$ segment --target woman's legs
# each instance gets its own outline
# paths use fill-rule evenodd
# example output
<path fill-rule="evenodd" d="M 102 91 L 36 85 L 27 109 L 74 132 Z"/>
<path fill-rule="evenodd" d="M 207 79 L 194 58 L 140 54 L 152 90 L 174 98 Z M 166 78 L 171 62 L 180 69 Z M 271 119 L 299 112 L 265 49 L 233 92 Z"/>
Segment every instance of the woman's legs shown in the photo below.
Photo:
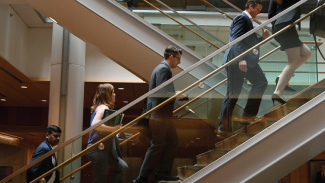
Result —
<path fill-rule="evenodd" d="M 303 64 L 310 58 L 311 54 L 311 52 L 309 48 L 304 44 L 303 45 L 299 47 L 289 48 L 285 50 L 288 58 L 288 65 L 287 65 L 279 76 L 279 81 L 277 86 L 274 92 L 274 94 L 276 94 L 282 97 L 284 88 L 288 83 L 297 68 L 298 68 Z"/>

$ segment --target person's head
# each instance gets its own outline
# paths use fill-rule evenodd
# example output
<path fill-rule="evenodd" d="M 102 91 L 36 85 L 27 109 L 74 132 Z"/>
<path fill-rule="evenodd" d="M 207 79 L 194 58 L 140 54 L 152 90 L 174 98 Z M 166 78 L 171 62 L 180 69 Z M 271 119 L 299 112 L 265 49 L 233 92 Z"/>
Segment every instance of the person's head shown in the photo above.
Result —
<path fill-rule="evenodd" d="M 245 10 L 251 15 L 254 20 L 259 13 L 260 15 L 260 11 L 262 10 L 262 4 L 261 0 L 248 0 L 245 5 Z"/>
<path fill-rule="evenodd" d="M 179 63 L 180 65 L 180 61 L 182 54 L 182 50 L 178 48 L 177 48 L 174 46 L 171 45 L 169 46 L 165 49 L 164 56 L 165 61 L 169 64 L 170 68 L 176 68 Z"/>
<path fill-rule="evenodd" d="M 106 84 L 101 84 L 97 87 L 95 95 L 93 100 L 93 104 L 91 108 L 91 113 L 93 113 L 96 107 L 103 104 L 104 106 L 105 104 L 108 108 L 113 109 L 115 105 L 115 102 L 116 94 L 115 94 L 113 85 L 112 85 L 108 83 L 104 83 Z"/>
<path fill-rule="evenodd" d="M 45 132 L 45 136 L 46 140 L 50 143 L 52 147 L 58 144 L 59 142 L 59 140 L 61 136 L 62 131 L 59 127 L 54 125 L 51 125 L 47 127 Z"/>

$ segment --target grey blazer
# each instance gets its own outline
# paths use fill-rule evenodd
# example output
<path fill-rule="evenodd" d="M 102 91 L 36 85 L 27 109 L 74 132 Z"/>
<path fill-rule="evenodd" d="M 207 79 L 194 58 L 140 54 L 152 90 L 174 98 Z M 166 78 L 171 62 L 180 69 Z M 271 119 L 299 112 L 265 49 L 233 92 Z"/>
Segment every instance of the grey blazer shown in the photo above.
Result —
<path fill-rule="evenodd" d="M 150 80 L 149 87 L 149 91 L 153 89 L 168 80 L 172 77 L 172 73 L 167 62 L 163 61 L 153 70 Z M 153 108 L 163 102 L 167 99 L 175 94 L 174 84 L 172 83 L 168 85 L 161 89 L 157 92 L 149 97 L 148 96 L 147 103 L 147 110 L 149 110 Z M 171 117 L 172 115 L 173 110 L 174 106 L 174 101 L 172 101 L 165 105 L 161 108 L 151 113 L 151 117 Z"/>

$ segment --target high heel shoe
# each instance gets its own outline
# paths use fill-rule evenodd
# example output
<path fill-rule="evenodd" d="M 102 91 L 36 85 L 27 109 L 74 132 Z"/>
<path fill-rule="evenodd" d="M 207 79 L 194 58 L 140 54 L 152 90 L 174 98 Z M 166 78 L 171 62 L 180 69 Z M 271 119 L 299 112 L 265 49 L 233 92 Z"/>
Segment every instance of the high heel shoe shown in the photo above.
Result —
<path fill-rule="evenodd" d="M 286 85 L 284 89 L 284 90 L 288 91 L 295 92 L 296 90 L 288 85 Z M 279 78 L 278 76 L 275 81 L 276 85 L 277 86 Z"/>
<path fill-rule="evenodd" d="M 278 101 L 279 103 L 284 104 L 288 102 L 283 99 L 283 98 L 276 94 L 272 94 L 272 101 L 274 106 L 274 101 Z"/>

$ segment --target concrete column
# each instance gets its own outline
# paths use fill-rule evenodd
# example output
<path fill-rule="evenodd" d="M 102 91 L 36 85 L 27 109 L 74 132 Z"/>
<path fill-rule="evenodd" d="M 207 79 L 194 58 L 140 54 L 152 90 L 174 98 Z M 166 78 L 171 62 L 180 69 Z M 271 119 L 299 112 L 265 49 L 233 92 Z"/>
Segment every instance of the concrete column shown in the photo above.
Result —
<path fill-rule="evenodd" d="M 58 125 L 63 131 L 61 139 L 61 143 L 68 140 L 82 132 L 83 126 L 83 111 L 84 89 L 85 61 L 85 50 L 86 46 L 84 42 L 58 25 L 53 23 L 53 29 L 51 67 L 50 101 L 49 114 L 49 124 Z M 81 151 L 82 143 L 82 139 L 77 140 L 63 149 L 65 150 L 58 152 L 58 158 L 59 162 L 62 162 Z M 81 165 L 80 159 L 78 159 L 63 168 L 62 175 L 66 175 Z M 76 173 L 72 179 L 67 179 L 63 182 L 80 182 L 80 174 Z"/>

